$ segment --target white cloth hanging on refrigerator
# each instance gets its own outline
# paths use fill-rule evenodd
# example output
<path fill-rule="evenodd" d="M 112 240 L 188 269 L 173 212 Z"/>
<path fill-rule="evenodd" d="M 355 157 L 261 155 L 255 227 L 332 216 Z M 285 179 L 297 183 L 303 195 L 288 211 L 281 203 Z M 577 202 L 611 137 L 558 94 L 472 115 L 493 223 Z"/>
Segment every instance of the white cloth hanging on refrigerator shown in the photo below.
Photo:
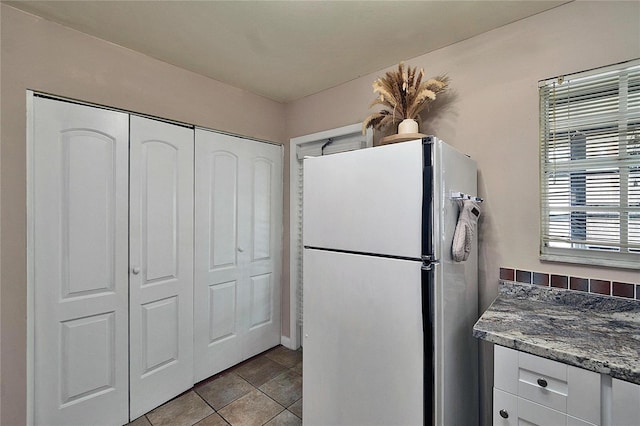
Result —
<path fill-rule="evenodd" d="M 474 201 L 473 200 L 457 200 L 458 204 L 460 208 L 460 212 L 454 235 L 452 247 L 452 252 L 453 260 L 457 262 L 467 261 L 471 250 L 473 238 L 475 234 L 478 220 L 480 213 L 479 203 Z"/>

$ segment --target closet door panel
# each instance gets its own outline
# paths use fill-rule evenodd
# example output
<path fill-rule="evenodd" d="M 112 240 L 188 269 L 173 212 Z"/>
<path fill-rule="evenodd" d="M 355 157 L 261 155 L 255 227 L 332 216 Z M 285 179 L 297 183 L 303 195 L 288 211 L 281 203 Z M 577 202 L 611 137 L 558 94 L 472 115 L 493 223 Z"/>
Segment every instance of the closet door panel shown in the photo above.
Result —
<path fill-rule="evenodd" d="M 205 154 L 209 163 L 205 166 L 208 178 L 203 184 L 207 188 L 209 196 L 207 200 L 209 213 L 208 233 L 210 258 L 209 271 L 220 270 L 237 267 L 237 226 L 238 212 L 237 208 L 238 180 L 238 157 L 229 151 L 217 150 Z"/>
<path fill-rule="evenodd" d="M 64 261 L 63 266 L 64 298 L 91 293 L 114 291 L 114 258 L 113 254 L 114 246 L 113 227 L 115 198 L 114 177 L 114 140 L 106 135 L 86 130 L 71 130 L 62 135 L 62 245 Z"/>
<path fill-rule="evenodd" d="M 238 244 L 238 225 L 241 215 L 239 208 L 240 159 L 236 150 L 236 137 L 196 129 L 195 242 L 195 289 L 194 309 L 195 351 L 194 358 L 196 382 L 202 380 L 242 361 L 239 339 L 243 331 L 238 319 L 242 313 L 241 302 L 243 295 L 242 287 L 243 271 L 238 261 L 243 249 Z"/>
<path fill-rule="evenodd" d="M 270 258 L 272 242 L 271 233 L 272 204 L 273 196 L 273 187 L 272 177 L 274 165 L 272 161 L 266 158 L 258 157 L 253 160 L 252 165 L 252 178 L 253 182 L 252 189 L 252 203 L 253 207 L 252 224 L 252 261 L 256 261 Z"/>
<path fill-rule="evenodd" d="M 130 379 L 131 392 L 130 413 L 132 420 L 191 387 L 193 380 L 193 129 L 135 116 L 131 116 L 130 235 Z"/>
<path fill-rule="evenodd" d="M 251 295 L 250 300 L 250 319 L 249 328 L 254 329 L 263 325 L 271 323 L 273 319 L 272 312 L 272 300 L 274 295 L 273 292 L 272 274 L 268 273 L 250 277 L 250 291 Z"/>
<path fill-rule="evenodd" d="M 282 206 L 282 154 L 281 147 L 208 131 L 196 130 L 195 293 L 195 354 L 196 380 L 202 380 L 280 343 L 280 266 Z"/>
<path fill-rule="evenodd" d="M 246 324 L 247 332 L 243 339 L 243 350 L 248 358 L 280 343 L 280 303 L 282 216 L 282 150 L 280 146 L 252 141 L 242 141 L 244 149 L 244 168 L 246 172 L 246 191 L 248 198 L 246 210 L 249 216 L 240 238 L 241 243 L 251 248 L 251 254 L 246 256 L 244 266 L 249 293 L 248 300 L 249 317 Z"/>
<path fill-rule="evenodd" d="M 50 425 L 87 424 L 120 424 L 128 422 L 128 308 L 127 304 L 128 190 L 128 115 L 117 112 L 36 97 L 34 101 L 34 133 L 29 181 L 32 195 L 33 244 L 32 248 L 34 309 L 34 423 Z"/>
<path fill-rule="evenodd" d="M 236 315 L 237 285 L 237 281 L 230 281 L 214 285 L 208 286 L 209 294 L 208 303 L 210 307 L 209 316 L 209 342 L 215 343 L 234 336 L 236 329 L 235 321 Z"/>
<path fill-rule="evenodd" d="M 178 253 L 177 240 L 179 229 L 177 228 L 179 195 L 178 180 L 180 171 L 179 156 L 179 146 L 162 141 L 147 140 L 141 143 L 141 176 L 140 194 L 141 222 L 143 239 L 142 254 L 144 285 L 177 280 Z"/>

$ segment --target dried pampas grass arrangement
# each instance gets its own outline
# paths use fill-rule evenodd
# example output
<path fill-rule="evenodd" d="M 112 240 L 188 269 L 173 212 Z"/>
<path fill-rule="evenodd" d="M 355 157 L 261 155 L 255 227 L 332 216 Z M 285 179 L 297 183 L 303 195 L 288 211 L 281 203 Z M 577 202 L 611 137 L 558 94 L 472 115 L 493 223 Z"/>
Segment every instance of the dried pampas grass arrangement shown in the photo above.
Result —
<path fill-rule="evenodd" d="M 379 104 L 389 109 L 383 109 L 368 116 L 363 123 L 363 134 L 368 126 L 377 129 L 383 129 L 392 124 L 398 123 L 405 119 L 418 119 L 421 112 L 428 108 L 431 102 L 436 99 L 436 95 L 448 90 L 449 80 L 446 74 L 423 81 L 424 69 L 410 68 L 405 69 L 402 61 L 396 71 L 387 72 L 385 76 L 374 81 L 372 90 L 379 95 L 374 99 L 369 108 Z"/>

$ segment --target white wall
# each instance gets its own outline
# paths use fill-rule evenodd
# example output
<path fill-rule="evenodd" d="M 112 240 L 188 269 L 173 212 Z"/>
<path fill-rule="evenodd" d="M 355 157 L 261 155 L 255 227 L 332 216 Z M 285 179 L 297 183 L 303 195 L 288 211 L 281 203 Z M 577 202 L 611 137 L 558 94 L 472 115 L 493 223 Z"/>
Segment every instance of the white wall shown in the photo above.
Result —
<path fill-rule="evenodd" d="M 30 89 L 161 117 L 281 143 L 285 140 L 283 105 L 162 62 L 129 50 L 22 12 L 1 4 L 1 111 L 0 180 L 1 184 L 0 207 L 1 244 L 0 299 L 0 411 L 0 424 L 9 426 L 26 424 L 26 151 L 26 90 Z"/>
<path fill-rule="evenodd" d="M 481 277 L 483 281 L 482 307 L 486 307 L 495 296 L 500 266 L 638 283 L 639 275 L 636 271 L 586 267 L 555 263 L 541 263 L 538 258 L 539 249 L 538 80 L 628 60 L 640 57 L 640 2 L 612 1 L 605 2 L 576 1 L 419 57 L 406 60 L 407 65 L 423 67 L 428 76 L 446 73 L 451 77 L 452 95 L 445 110 L 440 110 L 434 120 L 427 119 L 420 132 L 434 134 L 476 159 L 479 167 L 479 195 L 486 199 L 480 232 Z M 287 133 L 290 138 L 361 121 L 371 112 L 367 108 L 374 96 L 370 85 L 386 69 L 286 105 Z"/>
<path fill-rule="evenodd" d="M 479 196 L 485 198 L 480 226 L 480 304 L 483 311 L 496 296 L 500 266 L 527 270 L 635 283 L 640 283 L 640 274 L 636 271 L 586 267 L 539 261 L 538 126 L 538 80 L 628 60 L 640 57 L 640 2 L 598 2 L 576 1 L 422 56 L 406 60 L 407 65 L 424 67 L 427 77 L 447 73 L 451 78 L 452 96 L 447 106 L 421 128 L 422 133 L 434 134 L 477 160 L 479 169 Z M 368 106 L 373 97 L 371 83 L 387 69 L 374 73 L 287 105 L 287 132 L 290 138 L 361 121 L 370 113 Z M 483 357 L 484 375 L 491 376 L 490 353 L 485 348 Z M 429 24 L 430 17 L 425 17 L 425 25 Z M 490 390 L 485 379 L 485 391 Z"/>

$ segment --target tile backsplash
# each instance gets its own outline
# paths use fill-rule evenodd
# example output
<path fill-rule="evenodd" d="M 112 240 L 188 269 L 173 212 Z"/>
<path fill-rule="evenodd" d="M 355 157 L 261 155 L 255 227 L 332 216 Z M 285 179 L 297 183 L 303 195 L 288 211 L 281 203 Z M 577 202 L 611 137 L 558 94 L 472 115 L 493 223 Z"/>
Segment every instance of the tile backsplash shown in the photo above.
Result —
<path fill-rule="evenodd" d="M 536 272 L 512 268 L 500 267 L 500 279 L 504 280 L 557 288 L 607 295 L 640 300 L 640 283 L 626 283 L 596 279 Z"/>

